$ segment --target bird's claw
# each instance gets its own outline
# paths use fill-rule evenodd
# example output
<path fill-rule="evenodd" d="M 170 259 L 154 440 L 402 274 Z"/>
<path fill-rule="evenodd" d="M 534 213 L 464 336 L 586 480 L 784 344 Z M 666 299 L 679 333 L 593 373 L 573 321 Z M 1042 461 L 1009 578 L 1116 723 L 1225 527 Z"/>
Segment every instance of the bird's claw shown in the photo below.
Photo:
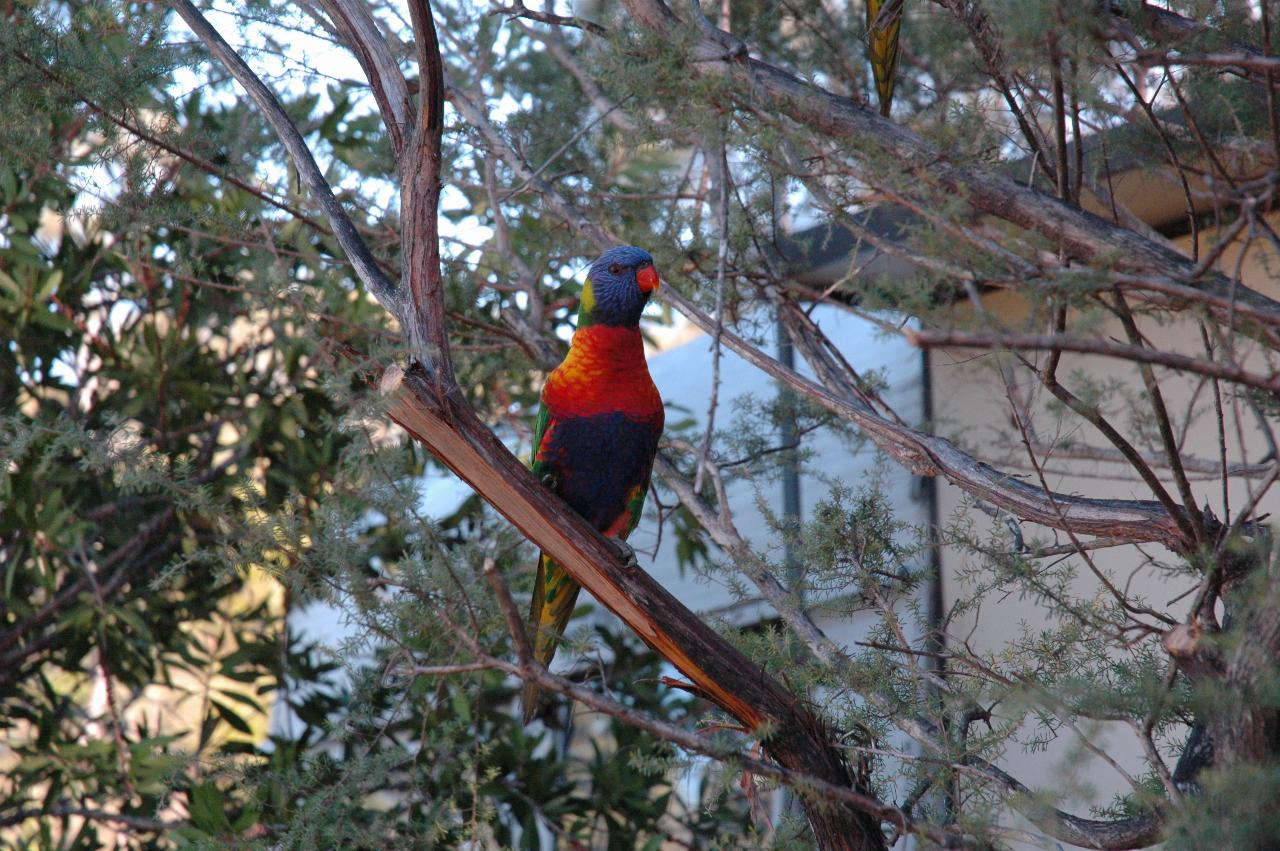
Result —
<path fill-rule="evenodd" d="M 634 549 L 627 542 L 614 538 L 607 538 L 627 568 L 632 568 L 639 567 Z"/>

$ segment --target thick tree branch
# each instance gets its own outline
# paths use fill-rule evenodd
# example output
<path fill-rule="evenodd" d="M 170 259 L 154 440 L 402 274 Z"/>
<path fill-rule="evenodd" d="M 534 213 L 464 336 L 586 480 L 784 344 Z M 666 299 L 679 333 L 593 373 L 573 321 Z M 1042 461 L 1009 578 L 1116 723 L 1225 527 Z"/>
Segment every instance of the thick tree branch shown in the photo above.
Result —
<path fill-rule="evenodd" d="M 901 832 L 911 831 L 937 836 L 938 832 L 921 825 L 912 825 L 901 810 L 881 803 L 871 796 L 809 776 L 802 776 L 772 764 L 746 757 L 735 749 L 727 752 L 710 747 L 706 739 L 688 730 L 653 718 L 606 696 L 553 674 L 535 659 L 528 641 L 524 622 L 491 556 L 486 556 L 482 571 L 494 591 L 516 645 L 518 661 L 515 665 L 488 655 L 473 635 L 452 623 L 446 612 L 439 612 L 441 618 L 454 632 L 457 639 L 473 654 L 480 658 L 482 667 L 497 668 L 539 685 L 556 682 L 551 690 L 579 699 L 584 704 L 695 752 L 772 777 L 801 790 L 816 791 L 838 801 L 844 801 L 874 817 L 891 823 Z M 413 673 L 432 673 L 432 668 L 414 668 Z M 476 666 L 438 666 L 435 671 L 450 667 L 472 668 Z"/>
<path fill-rule="evenodd" d="M 429 0 L 410 0 L 409 9 L 414 31 L 419 72 L 420 102 L 412 133 L 402 161 L 401 218 L 402 253 L 405 263 L 402 273 L 402 291 L 409 293 L 411 317 L 407 329 L 412 347 L 436 373 L 441 386 L 453 383 L 453 372 L 445 320 L 444 287 L 439 250 L 438 209 L 441 187 L 441 167 L 444 100 L 444 71 Z"/>

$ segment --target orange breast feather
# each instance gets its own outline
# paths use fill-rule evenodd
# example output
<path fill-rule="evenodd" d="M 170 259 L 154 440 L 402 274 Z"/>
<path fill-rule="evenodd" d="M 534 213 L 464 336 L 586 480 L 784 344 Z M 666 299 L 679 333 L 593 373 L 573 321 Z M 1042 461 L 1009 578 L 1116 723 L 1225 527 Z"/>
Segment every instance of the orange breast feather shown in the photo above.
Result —
<path fill-rule="evenodd" d="M 593 325 L 578 330 L 574 336 L 570 352 L 560 366 L 549 376 L 541 397 L 555 417 L 588 417 L 599 414 L 620 413 L 634 420 L 652 420 L 663 415 L 661 399 L 648 371 L 644 356 L 642 339 L 638 329 Z"/>

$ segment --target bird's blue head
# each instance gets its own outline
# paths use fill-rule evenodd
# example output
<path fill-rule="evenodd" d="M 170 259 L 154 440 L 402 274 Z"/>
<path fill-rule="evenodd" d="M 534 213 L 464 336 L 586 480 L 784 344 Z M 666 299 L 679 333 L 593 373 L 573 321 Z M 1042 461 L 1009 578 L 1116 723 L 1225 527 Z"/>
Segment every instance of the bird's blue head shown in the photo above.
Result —
<path fill-rule="evenodd" d="M 580 324 L 601 324 L 613 326 L 634 326 L 638 324 L 641 313 L 652 292 L 658 288 L 660 283 L 651 255 L 645 250 L 632 246 L 619 246 L 605 251 L 590 267 L 588 274 L 589 284 L 583 294 Z"/>

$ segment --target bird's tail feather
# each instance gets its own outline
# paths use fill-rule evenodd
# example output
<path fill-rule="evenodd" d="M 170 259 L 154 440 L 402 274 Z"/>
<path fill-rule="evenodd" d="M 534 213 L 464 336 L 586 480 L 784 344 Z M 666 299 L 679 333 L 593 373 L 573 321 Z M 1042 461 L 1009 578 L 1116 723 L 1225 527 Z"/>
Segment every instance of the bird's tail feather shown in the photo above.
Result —
<path fill-rule="evenodd" d="M 896 80 L 896 68 L 898 59 L 900 31 L 905 0 L 868 0 L 866 7 L 868 31 L 868 52 L 873 71 L 882 116 L 889 117 Z"/>
<path fill-rule="evenodd" d="M 543 553 L 539 560 L 530 613 L 530 637 L 535 658 L 544 666 L 548 666 L 554 657 L 557 645 L 566 628 L 573 611 L 580 587 L 565 570 Z M 537 710 L 540 690 L 536 684 L 526 683 L 522 695 L 522 710 L 524 723 L 528 724 Z"/>

